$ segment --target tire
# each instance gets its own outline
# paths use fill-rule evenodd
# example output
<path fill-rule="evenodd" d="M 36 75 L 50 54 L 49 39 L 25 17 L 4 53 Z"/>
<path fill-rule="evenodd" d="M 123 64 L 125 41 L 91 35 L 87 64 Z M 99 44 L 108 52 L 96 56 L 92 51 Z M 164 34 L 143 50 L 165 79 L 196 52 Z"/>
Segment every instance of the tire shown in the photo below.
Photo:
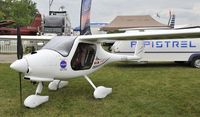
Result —
<path fill-rule="evenodd" d="M 191 62 L 191 66 L 195 68 L 200 68 L 200 56 L 196 56 L 198 57 L 194 57 Z"/>

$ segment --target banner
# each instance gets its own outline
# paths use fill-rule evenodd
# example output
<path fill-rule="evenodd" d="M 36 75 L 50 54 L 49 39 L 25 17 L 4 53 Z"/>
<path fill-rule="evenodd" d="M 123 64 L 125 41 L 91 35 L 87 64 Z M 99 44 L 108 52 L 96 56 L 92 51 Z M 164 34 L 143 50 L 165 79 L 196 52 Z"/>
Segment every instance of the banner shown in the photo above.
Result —
<path fill-rule="evenodd" d="M 91 4 L 92 0 L 82 0 L 81 6 L 80 21 L 80 35 L 91 35 L 90 22 L 90 18 Z"/>

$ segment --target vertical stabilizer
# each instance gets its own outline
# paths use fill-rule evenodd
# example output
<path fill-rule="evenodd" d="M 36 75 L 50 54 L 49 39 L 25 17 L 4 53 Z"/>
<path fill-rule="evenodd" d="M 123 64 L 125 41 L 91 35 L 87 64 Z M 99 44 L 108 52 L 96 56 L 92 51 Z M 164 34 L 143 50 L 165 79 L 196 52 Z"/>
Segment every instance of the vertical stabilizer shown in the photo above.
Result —
<path fill-rule="evenodd" d="M 80 19 L 80 35 L 91 35 L 90 22 L 90 18 L 91 4 L 92 0 L 82 0 L 81 6 Z"/>
<path fill-rule="evenodd" d="M 174 28 L 175 24 L 175 14 L 172 14 L 170 10 L 169 15 L 170 17 L 168 22 L 168 26 L 171 26 L 169 27 Z"/>
<path fill-rule="evenodd" d="M 175 14 L 173 14 L 171 18 L 171 20 L 169 26 L 172 28 L 174 28 L 175 24 Z"/>

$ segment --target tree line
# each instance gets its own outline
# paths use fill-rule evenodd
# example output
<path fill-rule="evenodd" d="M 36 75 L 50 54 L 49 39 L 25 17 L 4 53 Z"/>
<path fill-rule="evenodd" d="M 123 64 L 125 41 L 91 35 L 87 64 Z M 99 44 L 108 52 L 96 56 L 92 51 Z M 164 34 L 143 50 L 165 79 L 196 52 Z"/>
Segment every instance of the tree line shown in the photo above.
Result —
<path fill-rule="evenodd" d="M 35 3 L 30 0 L 0 0 L 0 20 L 13 20 L 17 22 L 13 25 L 11 26 L 15 27 L 17 24 L 21 26 L 26 26 L 24 25 L 30 24 L 34 17 L 37 11 L 36 7 L 36 3 Z"/>

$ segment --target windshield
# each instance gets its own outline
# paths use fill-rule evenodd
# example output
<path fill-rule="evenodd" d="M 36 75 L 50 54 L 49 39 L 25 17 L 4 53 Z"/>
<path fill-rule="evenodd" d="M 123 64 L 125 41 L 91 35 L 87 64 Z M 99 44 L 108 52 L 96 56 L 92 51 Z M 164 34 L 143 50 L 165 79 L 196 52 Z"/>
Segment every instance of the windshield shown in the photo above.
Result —
<path fill-rule="evenodd" d="M 76 39 L 76 36 L 58 36 L 54 38 L 49 41 L 42 49 L 50 49 L 55 51 L 61 54 L 61 55 L 66 57 L 67 56 L 68 56 L 73 44 L 75 39 Z"/>

